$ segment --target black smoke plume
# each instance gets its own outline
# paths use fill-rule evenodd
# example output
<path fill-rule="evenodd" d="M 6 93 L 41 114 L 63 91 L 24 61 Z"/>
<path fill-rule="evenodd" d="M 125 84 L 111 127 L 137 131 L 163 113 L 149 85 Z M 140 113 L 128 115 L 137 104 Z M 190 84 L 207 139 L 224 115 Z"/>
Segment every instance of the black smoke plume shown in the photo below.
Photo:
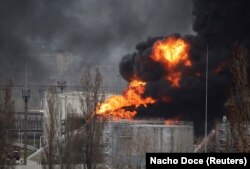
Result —
<path fill-rule="evenodd" d="M 148 82 L 144 96 L 150 96 L 154 98 L 160 98 L 163 96 L 169 96 L 171 101 L 165 102 L 159 102 L 155 105 L 144 108 L 139 108 L 137 118 L 146 117 L 160 117 L 169 118 L 178 117 L 183 120 L 189 120 L 194 122 L 196 133 L 200 134 L 204 132 L 205 102 L 205 75 L 207 48 L 209 57 L 208 86 L 208 118 L 209 128 L 212 127 L 216 118 L 221 118 L 227 111 L 225 106 L 226 98 L 225 89 L 230 85 L 231 77 L 229 70 L 229 62 L 231 48 L 236 41 L 248 48 L 250 45 L 249 39 L 250 29 L 250 12 L 248 9 L 247 1 L 227 1 L 193 0 L 193 13 L 194 17 L 193 28 L 197 35 L 188 35 L 182 36 L 178 34 L 174 34 L 161 37 L 149 38 L 145 41 L 138 44 L 134 53 L 125 55 L 120 63 L 120 73 L 125 80 L 130 81 L 135 78 Z M 154 42 L 169 37 L 167 36 L 183 37 L 190 45 L 189 57 L 193 64 L 191 68 L 187 68 L 180 82 L 180 88 L 174 88 L 162 77 L 166 73 L 160 64 L 153 61 L 150 57 L 151 52 Z"/>

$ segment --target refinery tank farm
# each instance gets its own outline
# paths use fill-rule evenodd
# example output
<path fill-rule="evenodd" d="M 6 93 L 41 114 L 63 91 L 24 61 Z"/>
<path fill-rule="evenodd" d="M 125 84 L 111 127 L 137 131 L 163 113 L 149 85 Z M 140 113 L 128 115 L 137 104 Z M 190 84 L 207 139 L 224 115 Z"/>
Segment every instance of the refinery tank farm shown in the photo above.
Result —
<path fill-rule="evenodd" d="M 142 169 L 179 167 L 181 159 L 185 159 L 188 167 L 204 168 L 197 161 L 203 161 L 206 166 L 211 159 L 210 155 L 214 155 L 214 160 L 219 159 L 224 160 L 224 152 L 230 161 L 236 152 L 237 158 L 246 161 L 242 156 L 250 152 L 250 19 L 249 1 L 244 0 L 221 1 L 217 0 L 109 0 L 102 1 L 92 0 L 22 0 L 0 0 L 0 169 Z M 165 161 L 170 158 L 172 164 Z M 149 163 L 152 158 L 155 164 Z M 250 157 L 245 156 L 249 162 Z M 221 167 L 221 163 L 215 166 Z M 232 164 L 238 168 L 238 164 Z"/>

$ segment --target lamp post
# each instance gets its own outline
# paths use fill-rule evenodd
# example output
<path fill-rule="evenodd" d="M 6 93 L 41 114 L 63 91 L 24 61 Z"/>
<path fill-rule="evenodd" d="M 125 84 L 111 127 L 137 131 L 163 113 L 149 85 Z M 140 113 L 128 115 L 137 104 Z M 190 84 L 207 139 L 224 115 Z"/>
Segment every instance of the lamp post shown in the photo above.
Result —
<path fill-rule="evenodd" d="M 30 92 L 29 88 L 28 90 L 26 85 L 26 88 L 26 89 L 22 90 L 22 96 L 25 103 L 25 111 L 24 126 L 24 163 L 26 166 L 27 162 L 27 122 L 28 106 L 28 102 L 30 98 Z"/>
<path fill-rule="evenodd" d="M 59 121 L 60 119 L 59 126 L 60 124 L 59 134 L 59 138 L 60 136 L 59 141 L 60 146 L 59 144 L 60 148 L 59 149 L 59 157 L 60 165 L 61 169 L 65 168 L 63 166 L 63 156 L 62 141 L 62 133 L 63 135 L 62 128 L 64 120 L 63 122 L 62 117 L 62 110 L 60 113 Z M 65 87 L 66 89 L 66 86 L 67 82 L 65 81 L 57 81 L 57 86 L 61 91 L 62 94 L 64 90 Z"/>
<path fill-rule="evenodd" d="M 27 62 L 26 65 L 26 75 L 25 79 L 26 77 L 25 89 L 22 90 L 22 97 L 25 103 L 25 109 L 24 124 L 24 165 L 28 164 L 27 163 L 27 122 L 28 106 L 28 102 L 30 98 L 30 91 L 31 90 L 27 89 Z"/>
<path fill-rule="evenodd" d="M 208 45 L 207 47 L 206 62 L 206 90 L 205 105 L 205 134 L 204 138 L 208 137 L 207 136 L 207 113 L 208 109 L 207 111 L 208 107 Z M 206 154 L 207 151 L 207 141 L 205 138 L 205 146 L 204 150 Z"/>

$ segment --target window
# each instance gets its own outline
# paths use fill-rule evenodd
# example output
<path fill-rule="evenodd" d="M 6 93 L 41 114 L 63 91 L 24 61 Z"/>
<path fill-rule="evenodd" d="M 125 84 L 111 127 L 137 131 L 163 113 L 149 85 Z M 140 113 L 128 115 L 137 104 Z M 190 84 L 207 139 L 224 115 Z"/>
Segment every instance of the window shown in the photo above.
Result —
<path fill-rule="evenodd" d="M 24 120 L 24 114 L 19 114 L 19 118 L 20 120 Z"/>
<path fill-rule="evenodd" d="M 15 127 L 18 128 L 19 128 L 19 121 L 15 121 Z"/>

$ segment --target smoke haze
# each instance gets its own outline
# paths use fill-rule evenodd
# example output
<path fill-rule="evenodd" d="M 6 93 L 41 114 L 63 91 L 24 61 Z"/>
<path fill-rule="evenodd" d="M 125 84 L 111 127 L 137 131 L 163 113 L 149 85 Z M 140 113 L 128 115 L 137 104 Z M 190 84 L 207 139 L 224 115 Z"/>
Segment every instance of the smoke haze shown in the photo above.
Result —
<path fill-rule="evenodd" d="M 152 0 L 123 1 L 109 0 L 100 1 L 94 0 L 74 0 L 70 1 L 66 0 L 9 0 L 0 2 L 0 55 L 1 61 L 0 65 L 1 71 L 0 75 L 2 80 L 10 79 L 14 79 L 16 84 L 23 80 L 25 63 L 28 62 L 29 74 L 29 79 L 34 83 L 48 82 L 48 79 L 58 79 L 62 77 L 66 79 L 73 76 L 77 76 L 75 80 L 80 77 L 75 72 L 80 72 L 84 64 L 89 63 L 95 64 L 116 63 L 120 60 L 122 55 L 132 50 L 134 45 L 139 41 L 148 36 L 152 36 L 161 35 L 177 31 L 183 33 L 192 32 L 191 27 L 191 8 L 192 4 L 191 1 L 183 1 L 179 0 L 175 1 L 165 0 L 161 0 L 156 2 Z"/>

